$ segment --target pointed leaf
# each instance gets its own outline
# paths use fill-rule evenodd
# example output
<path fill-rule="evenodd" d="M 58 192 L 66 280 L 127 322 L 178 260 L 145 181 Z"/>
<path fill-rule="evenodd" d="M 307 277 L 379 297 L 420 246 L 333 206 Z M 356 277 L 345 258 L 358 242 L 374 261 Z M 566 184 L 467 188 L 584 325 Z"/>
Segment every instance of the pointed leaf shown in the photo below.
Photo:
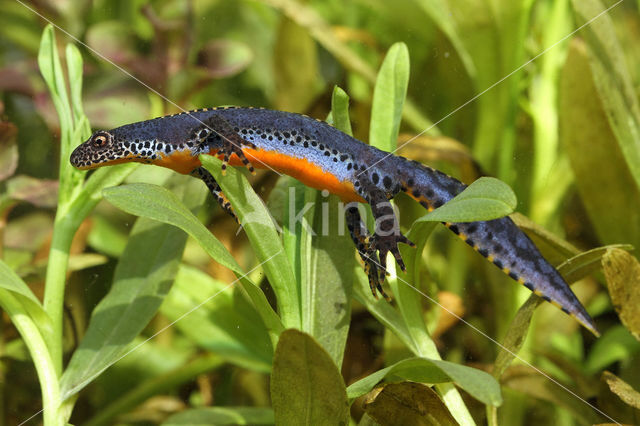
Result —
<path fill-rule="evenodd" d="M 73 395 L 123 356 L 129 344 L 144 328 L 155 314 L 170 288 L 177 270 L 187 237 L 182 231 L 172 226 L 158 223 L 150 219 L 140 218 L 135 224 L 127 245 L 115 272 L 114 283 L 110 291 L 94 309 L 87 331 L 79 347 L 74 353 L 68 367 L 64 373 L 61 382 L 64 398 Z"/>
<path fill-rule="evenodd" d="M 369 144 L 385 151 L 391 152 L 396 148 L 399 128 L 408 85 L 409 73 L 409 56 L 407 46 L 403 43 L 396 43 L 389 49 L 377 76 L 373 98 L 369 139 Z"/>
<path fill-rule="evenodd" d="M 635 257 L 623 250 L 615 248 L 607 251 L 602 259 L 602 263 L 612 303 L 616 310 L 621 321 L 636 339 L 640 341 L 640 264 Z"/>
<path fill-rule="evenodd" d="M 274 424 L 274 414 L 272 409 L 260 407 L 206 407 L 187 410 L 178 413 L 171 416 L 161 424 L 164 426 L 201 425 L 209 424 L 214 425 L 270 425 Z"/>
<path fill-rule="evenodd" d="M 108 188 L 103 191 L 105 198 L 114 205 L 129 213 L 146 217 L 178 227 L 193 237 L 210 256 L 219 263 L 233 271 L 239 278 L 243 288 L 248 294 L 270 332 L 277 334 L 282 330 L 282 323 L 269 304 L 261 289 L 247 278 L 235 260 L 217 238 L 211 234 L 205 226 L 178 200 L 176 196 L 166 189 L 155 185 L 145 184 L 131 184 L 118 187 Z"/>
<path fill-rule="evenodd" d="M 453 382 L 472 396 L 487 405 L 498 406 L 502 404 L 502 398 L 498 382 L 486 372 L 469 367 L 442 360 L 434 360 L 423 358 L 410 358 L 401 361 L 391 366 L 378 371 L 350 385 L 347 390 L 348 397 L 352 399 L 367 393 L 378 383 L 384 379 L 392 380 L 396 378 L 426 383 L 434 383 Z"/>
<path fill-rule="evenodd" d="M 513 212 L 517 204 L 515 195 L 509 186 L 498 179 L 487 177 L 481 177 L 470 185 L 461 193 L 440 207 L 420 218 L 416 222 L 428 221 L 449 222 L 462 222 L 485 221 L 499 218 L 508 215 Z"/>

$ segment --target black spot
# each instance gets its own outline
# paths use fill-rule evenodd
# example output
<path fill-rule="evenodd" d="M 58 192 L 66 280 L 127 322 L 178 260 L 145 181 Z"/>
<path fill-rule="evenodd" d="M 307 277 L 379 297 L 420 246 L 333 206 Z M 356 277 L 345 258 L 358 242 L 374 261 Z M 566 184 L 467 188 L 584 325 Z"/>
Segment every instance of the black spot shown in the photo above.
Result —
<path fill-rule="evenodd" d="M 348 156 L 347 154 L 341 154 L 340 157 L 340 161 L 344 162 L 345 161 L 347 160 Z"/>
<path fill-rule="evenodd" d="M 334 155 L 337 155 L 338 151 L 335 149 L 333 149 L 332 152 Z"/>
<path fill-rule="evenodd" d="M 244 134 L 247 134 L 247 132 L 248 134 L 247 129 L 243 129 L 240 131 Z"/>
<path fill-rule="evenodd" d="M 283 134 L 285 138 L 289 138 L 290 137 L 290 133 L 285 131 L 284 133 L 283 131 Z"/>
<path fill-rule="evenodd" d="M 348 163 L 347 166 L 347 170 L 351 170 L 352 168 L 352 163 Z"/>
<path fill-rule="evenodd" d="M 319 148 L 322 152 L 325 148 L 323 144 L 319 144 L 318 148 Z"/>
<path fill-rule="evenodd" d="M 372 180 L 374 184 L 378 184 L 379 180 L 379 176 L 378 174 L 374 172 L 372 175 Z"/>
<path fill-rule="evenodd" d="M 477 251 L 483 256 L 486 257 L 489 255 L 489 251 L 486 249 L 482 248 Z"/>
<path fill-rule="evenodd" d="M 411 178 L 410 177 L 407 181 L 407 185 L 410 187 L 413 187 L 414 185 L 414 180 Z"/>
<path fill-rule="evenodd" d="M 427 197 L 429 198 L 433 198 L 434 196 L 435 195 L 433 190 L 431 189 L 427 189 L 426 194 Z"/>
<path fill-rule="evenodd" d="M 494 247 L 494 251 L 497 253 L 501 253 L 503 251 L 503 247 L 501 245 L 497 244 Z"/>
<path fill-rule="evenodd" d="M 460 234 L 458 233 L 460 232 L 458 226 L 454 224 L 452 224 L 449 228 L 450 230 L 456 234 Z"/>
<path fill-rule="evenodd" d="M 544 295 L 540 296 L 542 299 L 548 302 L 551 302 L 551 300 L 548 296 Z"/>
<path fill-rule="evenodd" d="M 477 225 L 473 223 L 467 227 L 467 233 L 472 234 L 476 232 L 477 230 Z"/>
<path fill-rule="evenodd" d="M 315 147 L 318 145 L 317 140 L 316 142 L 315 140 L 311 142 L 311 144 L 314 148 Z"/>
<path fill-rule="evenodd" d="M 509 275 L 510 277 L 515 280 L 518 280 L 518 276 L 515 272 L 511 271 L 510 270 Z"/>
<path fill-rule="evenodd" d="M 435 200 L 433 203 L 434 208 L 437 208 L 443 205 L 445 203 L 441 200 Z"/>
<path fill-rule="evenodd" d="M 145 141 L 144 144 L 144 148 L 148 148 L 150 147 L 150 143 L 149 141 Z"/>
<path fill-rule="evenodd" d="M 307 148 L 308 148 L 309 145 L 307 141 L 306 140 L 303 144 L 304 147 Z"/>
<path fill-rule="evenodd" d="M 497 267 L 501 269 L 503 268 L 503 264 L 501 260 L 497 259 L 494 259 L 494 263 Z"/>
<path fill-rule="evenodd" d="M 324 156 L 330 156 L 331 155 L 329 151 L 325 151 L 324 154 Z"/>
<path fill-rule="evenodd" d="M 534 291 L 534 287 L 531 283 L 527 282 L 526 281 L 523 285 L 528 289 L 531 291 Z"/>
<path fill-rule="evenodd" d="M 388 176 L 384 176 L 383 180 L 383 184 L 385 188 L 389 189 L 392 185 L 392 181 L 390 177 Z"/>
<path fill-rule="evenodd" d="M 336 163 L 338 162 L 338 159 L 335 157 L 333 157 L 333 162 Z"/>
<path fill-rule="evenodd" d="M 570 310 L 565 307 L 561 307 L 560 309 L 567 314 L 571 314 Z"/>
<path fill-rule="evenodd" d="M 359 187 L 360 186 L 360 182 L 358 181 L 357 180 L 354 184 L 355 187 Z"/>
<path fill-rule="evenodd" d="M 467 238 L 465 241 L 468 245 L 473 246 L 475 245 L 475 243 L 471 238 Z"/>

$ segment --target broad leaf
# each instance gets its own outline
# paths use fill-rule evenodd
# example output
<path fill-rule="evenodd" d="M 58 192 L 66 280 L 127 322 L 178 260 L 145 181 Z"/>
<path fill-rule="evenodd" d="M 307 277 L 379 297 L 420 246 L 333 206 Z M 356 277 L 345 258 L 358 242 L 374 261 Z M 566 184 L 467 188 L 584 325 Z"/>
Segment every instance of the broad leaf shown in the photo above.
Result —
<path fill-rule="evenodd" d="M 348 424 L 350 415 L 345 386 L 341 374 L 327 352 L 310 336 L 297 330 L 290 329 L 282 333 L 275 352 L 271 382 L 271 396 L 276 424 L 289 425 L 323 425 Z"/>
<path fill-rule="evenodd" d="M 509 186 L 496 178 L 481 177 L 470 185 L 461 193 L 442 206 L 427 214 L 416 221 L 461 222 L 485 221 L 503 217 L 513 212 L 517 204 L 515 195 Z"/>

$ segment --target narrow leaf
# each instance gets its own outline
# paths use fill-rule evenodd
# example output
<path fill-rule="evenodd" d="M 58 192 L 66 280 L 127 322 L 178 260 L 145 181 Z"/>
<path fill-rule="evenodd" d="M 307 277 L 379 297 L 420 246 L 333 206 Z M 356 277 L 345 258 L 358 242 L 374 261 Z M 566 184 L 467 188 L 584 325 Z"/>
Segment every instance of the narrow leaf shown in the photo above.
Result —
<path fill-rule="evenodd" d="M 203 425 L 207 424 L 214 425 L 270 425 L 274 424 L 274 414 L 272 409 L 260 407 L 206 407 L 187 410 L 181 412 L 173 415 L 163 422 L 161 426 Z"/>
<path fill-rule="evenodd" d="M 621 321 L 636 339 L 640 341 L 640 264 L 635 257 L 623 250 L 615 248 L 607 251 L 602 260 L 604 271 L 612 302 Z"/>
<path fill-rule="evenodd" d="M 243 287 L 251 299 L 270 332 L 277 334 L 282 330 L 282 323 L 269 304 L 261 290 L 247 278 L 235 260 L 226 249 L 188 209 L 168 190 L 158 186 L 147 184 L 132 184 L 103 190 L 104 195 L 107 200 L 119 208 L 129 213 L 146 217 L 176 226 L 186 232 L 197 241 L 206 252 L 217 262 L 233 271 L 238 276 Z"/>
<path fill-rule="evenodd" d="M 211 172 L 229 200 L 245 231 L 255 253 L 278 299 L 278 306 L 285 327 L 300 327 L 300 306 L 298 286 L 292 267 L 287 257 L 273 220 L 263 202 L 240 171 L 232 168 L 227 169 L 226 176 L 221 176 L 221 161 L 213 156 L 201 155 L 200 159 L 204 167 Z"/>
<path fill-rule="evenodd" d="M 338 86 L 335 86 L 332 94 L 332 106 L 331 111 L 333 123 L 333 126 L 345 133 L 351 135 L 353 134 L 349 115 L 349 97 L 345 91 Z"/>
<path fill-rule="evenodd" d="M 639 410 L 640 410 L 640 393 L 627 383 L 615 375 L 605 370 L 602 375 L 602 379 L 606 382 L 612 392 L 618 396 L 623 401 L 627 404 Z"/>
<path fill-rule="evenodd" d="M 352 399 L 367 393 L 378 383 L 384 379 L 393 380 L 398 378 L 425 383 L 434 383 L 453 382 L 472 396 L 487 405 L 498 406 L 502 404 L 502 398 L 498 382 L 490 375 L 484 371 L 442 360 L 434 360 L 423 358 L 411 358 L 400 361 L 391 366 L 378 371 L 350 385 L 347 390 L 348 397 Z"/>
<path fill-rule="evenodd" d="M 636 189 L 640 188 L 640 150 L 637 145 L 640 138 L 640 106 L 636 90 L 627 66 L 624 53 L 616 35 L 616 31 L 612 18 L 605 12 L 605 7 L 600 0 L 572 0 L 577 22 L 580 26 L 593 18 L 598 17 L 582 29 L 580 33 L 585 39 L 588 47 L 587 51 L 594 82 L 617 143 L 626 163 L 628 169 L 635 181 Z"/>
<path fill-rule="evenodd" d="M 27 285 L 4 261 L 0 260 L 0 288 L 3 288 L 10 292 L 23 307 L 37 326 L 45 339 L 50 337 L 52 330 L 52 324 L 49 316 L 44 310 L 42 305 Z"/>
<path fill-rule="evenodd" d="M 392 152 L 396 147 L 399 127 L 402 116 L 403 105 L 406 97 L 409 75 L 409 56 L 407 46 L 403 43 L 396 43 L 389 49 L 378 74 L 374 90 L 369 138 L 369 144 L 385 151 Z"/>

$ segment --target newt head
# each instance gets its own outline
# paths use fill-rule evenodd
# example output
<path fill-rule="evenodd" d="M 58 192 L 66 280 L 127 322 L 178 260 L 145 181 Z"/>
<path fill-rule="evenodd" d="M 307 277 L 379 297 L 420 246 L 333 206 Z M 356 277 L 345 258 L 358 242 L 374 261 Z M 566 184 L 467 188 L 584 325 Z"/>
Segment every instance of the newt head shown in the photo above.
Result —
<path fill-rule="evenodd" d="M 135 161 L 133 153 L 125 147 L 124 143 L 117 141 L 110 132 L 101 130 L 94 133 L 91 137 L 76 148 L 70 156 L 70 161 L 73 166 L 79 169 L 84 170 L 96 168 L 105 165 L 109 165 L 116 164 L 128 161 Z"/>

